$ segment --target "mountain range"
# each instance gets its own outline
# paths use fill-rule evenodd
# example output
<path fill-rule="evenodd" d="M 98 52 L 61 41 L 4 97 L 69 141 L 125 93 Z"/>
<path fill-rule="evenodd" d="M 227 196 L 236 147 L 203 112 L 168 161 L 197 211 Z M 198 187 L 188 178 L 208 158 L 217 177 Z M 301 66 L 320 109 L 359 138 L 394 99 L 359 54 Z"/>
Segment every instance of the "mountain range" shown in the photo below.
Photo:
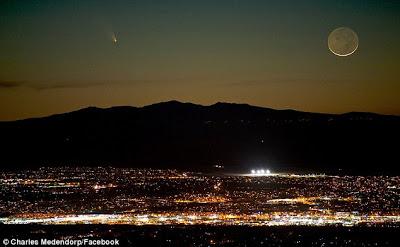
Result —
<path fill-rule="evenodd" d="M 292 110 L 278 110 L 253 106 L 245 104 L 219 103 L 208 106 L 171 101 L 140 107 L 125 106 L 106 108 L 89 107 L 77 111 L 38 118 L 4 122 L 0 122 L 1 144 L 0 167 L 4 169 L 36 168 L 42 166 L 109 166 L 169 168 L 178 168 L 192 170 L 209 170 L 215 165 L 223 166 L 227 170 L 236 170 L 247 171 L 252 168 L 267 167 L 277 171 L 309 171 L 333 173 L 343 172 L 363 174 L 380 174 L 395 175 L 400 173 L 399 143 L 400 139 L 400 116 L 381 115 L 372 113 L 353 112 L 344 114 L 327 114 L 303 112 Z"/>

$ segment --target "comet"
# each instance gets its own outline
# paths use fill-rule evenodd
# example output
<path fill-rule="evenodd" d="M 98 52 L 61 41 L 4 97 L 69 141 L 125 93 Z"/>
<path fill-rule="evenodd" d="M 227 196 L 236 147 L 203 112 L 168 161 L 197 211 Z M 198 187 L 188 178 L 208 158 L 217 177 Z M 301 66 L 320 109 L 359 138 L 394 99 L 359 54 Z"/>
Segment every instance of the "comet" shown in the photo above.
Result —
<path fill-rule="evenodd" d="M 112 36 L 112 41 L 114 45 L 116 45 L 118 41 L 115 33 L 113 33 Z"/>

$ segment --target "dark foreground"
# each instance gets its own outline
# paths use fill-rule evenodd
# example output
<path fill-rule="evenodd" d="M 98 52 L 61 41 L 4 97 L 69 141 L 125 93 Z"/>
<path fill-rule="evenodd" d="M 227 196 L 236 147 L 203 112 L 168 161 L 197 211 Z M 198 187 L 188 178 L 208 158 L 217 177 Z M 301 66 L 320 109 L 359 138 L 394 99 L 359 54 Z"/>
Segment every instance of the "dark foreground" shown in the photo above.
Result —
<path fill-rule="evenodd" d="M 121 246 L 400 246 L 400 227 L 395 227 L 297 227 L 293 226 L 287 227 L 263 227 L 229 226 L 220 227 L 216 226 L 128 226 L 115 225 L 113 226 L 107 225 L 78 225 L 70 226 L 62 225 L 58 226 L 34 225 L 0 225 L 0 232 L 1 242 L 5 238 L 10 239 L 14 238 L 23 239 L 39 239 L 43 238 L 52 239 L 82 239 L 86 238 L 93 239 L 119 239 Z"/>

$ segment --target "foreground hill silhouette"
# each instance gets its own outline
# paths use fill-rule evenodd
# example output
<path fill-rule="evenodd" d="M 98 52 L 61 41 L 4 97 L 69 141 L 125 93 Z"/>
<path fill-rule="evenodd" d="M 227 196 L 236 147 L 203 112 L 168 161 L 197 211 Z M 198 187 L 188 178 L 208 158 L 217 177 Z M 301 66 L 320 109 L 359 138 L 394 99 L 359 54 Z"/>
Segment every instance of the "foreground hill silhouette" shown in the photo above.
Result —
<path fill-rule="evenodd" d="M 171 101 L 151 105 L 140 108 L 123 106 L 104 109 L 91 107 L 68 113 L 39 118 L 7 122 L 0 122 L 1 148 L 0 164 L 3 169 L 35 168 L 41 166 L 71 165 L 84 166 L 109 165 L 131 167 L 148 167 L 198 169 L 207 169 L 216 164 L 224 165 L 226 169 L 239 168 L 246 170 L 258 166 L 271 167 L 276 170 L 294 169 L 321 172 L 335 172 L 339 169 L 360 174 L 399 174 L 400 157 L 398 153 L 400 136 L 400 117 L 365 113 L 349 113 L 340 115 L 309 113 L 290 110 L 276 110 L 241 104 L 218 103 L 210 106 L 205 106 Z"/>

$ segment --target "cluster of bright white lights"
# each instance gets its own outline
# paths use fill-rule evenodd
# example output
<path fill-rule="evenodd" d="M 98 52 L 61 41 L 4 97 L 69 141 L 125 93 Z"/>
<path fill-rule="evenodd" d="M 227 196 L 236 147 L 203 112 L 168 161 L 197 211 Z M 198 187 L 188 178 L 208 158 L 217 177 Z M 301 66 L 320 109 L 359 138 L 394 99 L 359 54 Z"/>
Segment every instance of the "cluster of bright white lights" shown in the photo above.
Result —
<path fill-rule="evenodd" d="M 251 174 L 258 175 L 270 175 L 271 173 L 272 172 L 268 169 L 264 170 L 265 169 L 253 170 L 255 169 L 251 170 Z"/>

